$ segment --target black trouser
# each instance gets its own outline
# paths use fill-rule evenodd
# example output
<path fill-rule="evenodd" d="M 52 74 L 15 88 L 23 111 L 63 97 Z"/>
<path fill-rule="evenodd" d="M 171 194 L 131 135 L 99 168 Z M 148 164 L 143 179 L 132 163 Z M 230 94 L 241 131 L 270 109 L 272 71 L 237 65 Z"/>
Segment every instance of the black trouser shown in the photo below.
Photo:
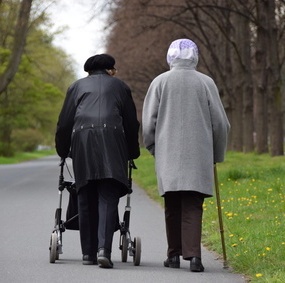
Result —
<path fill-rule="evenodd" d="M 112 179 L 102 179 L 104 180 L 92 181 L 90 182 L 79 190 L 78 197 L 79 226 L 81 245 L 83 255 L 95 256 L 99 248 L 104 248 L 111 253 L 112 247 L 113 235 L 118 223 L 118 206 L 122 185 L 118 182 Z"/>
<path fill-rule="evenodd" d="M 167 253 L 168 257 L 172 257 L 176 255 L 182 255 L 184 259 L 188 260 L 192 257 L 201 257 L 201 243 L 202 221 L 204 195 L 197 192 L 177 191 L 179 192 L 168 192 L 164 195 L 165 207 L 165 212 L 166 232 L 168 245 L 168 249 Z"/>

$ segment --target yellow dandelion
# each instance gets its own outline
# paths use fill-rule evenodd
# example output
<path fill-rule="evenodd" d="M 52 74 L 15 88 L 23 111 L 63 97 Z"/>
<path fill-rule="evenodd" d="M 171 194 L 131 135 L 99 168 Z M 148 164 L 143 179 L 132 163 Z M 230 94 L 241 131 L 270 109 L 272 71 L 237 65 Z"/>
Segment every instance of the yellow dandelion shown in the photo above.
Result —
<path fill-rule="evenodd" d="M 233 246 L 231 247 L 236 247 L 238 245 L 235 243 L 231 245 Z"/>
<path fill-rule="evenodd" d="M 242 237 L 238 240 L 240 241 L 243 241 L 244 239 Z"/>
<path fill-rule="evenodd" d="M 268 251 L 270 251 L 272 249 L 269 247 L 264 248 Z"/>
<path fill-rule="evenodd" d="M 229 237 L 233 237 L 234 235 L 235 234 L 230 234 Z"/>
<path fill-rule="evenodd" d="M 261 273 L 257 273 L 256 276 L 258 278 L 263 276 L 263 274 Z"/>

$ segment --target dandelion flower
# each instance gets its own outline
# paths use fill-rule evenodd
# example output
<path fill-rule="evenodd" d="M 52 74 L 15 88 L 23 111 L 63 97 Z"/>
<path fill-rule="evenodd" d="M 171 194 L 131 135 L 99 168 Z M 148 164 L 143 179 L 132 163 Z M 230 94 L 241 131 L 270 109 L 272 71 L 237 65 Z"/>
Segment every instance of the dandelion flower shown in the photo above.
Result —
<path fill-rule="evenodd" d="M 264 248 L 268 251 L 270 251 L 272 249 L 269 247 Z"/>
<path fill-rule="evenodd" d="M 258 278 L 263 276 L 263 274 L 261 273 L 257 273 L 256 276 Z"/>

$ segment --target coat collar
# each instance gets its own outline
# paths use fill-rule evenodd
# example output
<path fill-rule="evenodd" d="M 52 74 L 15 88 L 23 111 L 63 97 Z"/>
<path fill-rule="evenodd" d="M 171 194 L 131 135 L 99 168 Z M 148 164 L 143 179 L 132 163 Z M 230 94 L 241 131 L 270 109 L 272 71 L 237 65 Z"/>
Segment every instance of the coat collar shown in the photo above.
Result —
<path fill-rule="evenodd" d="M 171 62 L 170 69 L 188 69 L 195 70 L 197 65 L 197 62 L 195 60 L 183 59 L 175 59 Z"/>
<path fill-rule="evenodd" d="M 89 77 L 91 75 L 104 74 L 108 74 L 106 70 L 93 70 L 95 71 L 90 71 L 89 73 Z"/>

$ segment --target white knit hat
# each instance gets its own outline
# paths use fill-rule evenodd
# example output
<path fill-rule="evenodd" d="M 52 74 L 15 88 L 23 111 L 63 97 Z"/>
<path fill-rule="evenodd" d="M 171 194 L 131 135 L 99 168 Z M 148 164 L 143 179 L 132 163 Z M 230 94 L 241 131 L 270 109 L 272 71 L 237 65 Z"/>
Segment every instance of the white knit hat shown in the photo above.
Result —
<path fill-rule="evenodd" d="M 169 65 L 171 64 L 174 59 L 186 59 L 198 62 L 198 48 L 196 44 L 192 41 L 188 39 L 177 39 L 170 44 L 167 54 L 167 61 Z"/>

